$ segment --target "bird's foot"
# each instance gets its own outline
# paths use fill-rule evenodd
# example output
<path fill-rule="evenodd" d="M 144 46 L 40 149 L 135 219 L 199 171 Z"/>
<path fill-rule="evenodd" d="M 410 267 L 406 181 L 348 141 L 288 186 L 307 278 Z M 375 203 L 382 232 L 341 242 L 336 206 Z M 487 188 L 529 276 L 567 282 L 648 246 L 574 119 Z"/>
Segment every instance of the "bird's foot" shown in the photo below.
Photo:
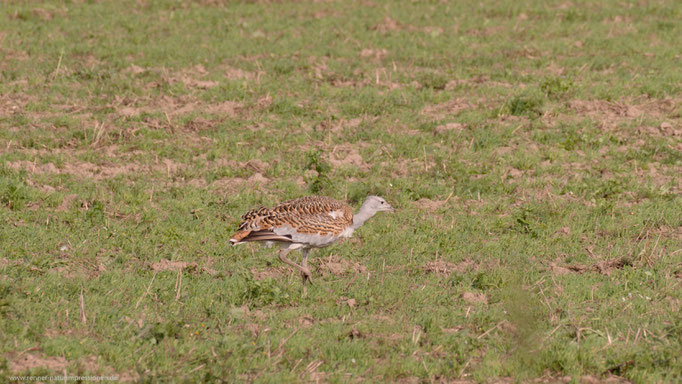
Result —
<path fill-rule="evenodd" d="M 301 270 L 301 274 L 303 282 L 304 288 L 306 284 L 306 282 L 308 282 L 312 285 L 313 284 L 312 275 L 309 269 L 307 268 L 304 269 L 306 270 Z"/>

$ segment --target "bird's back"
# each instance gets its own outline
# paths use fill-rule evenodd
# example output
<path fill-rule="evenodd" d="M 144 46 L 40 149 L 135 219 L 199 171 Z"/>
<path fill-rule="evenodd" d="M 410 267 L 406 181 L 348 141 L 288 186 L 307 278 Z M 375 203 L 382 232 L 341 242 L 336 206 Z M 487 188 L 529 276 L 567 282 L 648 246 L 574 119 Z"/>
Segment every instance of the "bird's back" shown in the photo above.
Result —
<path fill-rule="evenodd" d="M 239 232 L 232 237 L 231 242 L 236 243 L 246 241 L 283 241 L 307 243 L 316 247 L 335 240 L 353 224 L 353 216 L 351 207 L 344 203 L 328 197 L 320 196 L 308 196 L 283 202 L 271 209 L 263 207 L 249 211 L 242 217 L 243 221 L 239 228 Z"/>

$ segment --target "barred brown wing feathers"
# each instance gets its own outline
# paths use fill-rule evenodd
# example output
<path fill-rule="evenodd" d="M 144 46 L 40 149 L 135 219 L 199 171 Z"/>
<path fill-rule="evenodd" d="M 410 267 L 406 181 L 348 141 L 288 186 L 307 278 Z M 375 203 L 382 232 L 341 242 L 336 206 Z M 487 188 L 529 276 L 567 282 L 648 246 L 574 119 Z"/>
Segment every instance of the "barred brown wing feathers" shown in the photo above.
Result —
<path fill-rule="evenodd" d="M 260 208 L 251 210 L 246 213 L 242 216 L 242 222 L 239 228 L 241 230 L 253 229 L 251 230 L 263 229 L 267 229 L 271 226 L 268 225 L 269 221 L 269 217 L 276 214 L 276 213 L 265 207 L 260 207 Z"/>
<path fill-rule="evenodd" d="M 247 212 L 242 216 L 243 221 L 248 221 L 264 215 L 267 215 L 270 210 L 268 208 L 264 207 L 259 207 L 258 209 L 254 209 Z"/>
<path fill-rule="evenodd" d="M 351 207 L 346 204 L 327 197 L 311 196 L 283 202 L 272 209 L 262 207 L 249 211 L 243 216 L 243 221 L 239 227 L 240 235 L 246 241 L 259 241 L 255 234 L 251 235 L 251 231 L 273 231 L 279 228 L 289 227 L 299 234 L 313 234 L 338 236 L 352 224 L 353 216 Z M 234 239 L 241 242 L 242 239 Z M 249 234 L 244 233 L 247 230 Z"/>
<path fill-rule="evenodd" d="M 290 225 L 296 229 L 296 232 L 303 234 L 338 235 L 342 232 L 352 223 L 352 219 L 348 220 L 344 216 L 332 217 L 326 214 L 315 214 L 311 215 L 306 215 L 299 217 L 292 217 Z"/>
<path fill-rule="evenodd" d="M 353 217 L 351 207 L 344 203 L 328 197 L 316 196 L 310 196 L 284 202 L 275 207 L 272 211 L 281 213 L 285 224 L 295 228 L 298 233 L 329 235 L 338 235 L 352 224 Z"/>
<path fill-rule="evenodd" d="M 348 205 L 331 198 L 322 196 L 309 196 L 283 202 L 276 206 L 272 211 L 281 212 L 297 212 L 301 214 L 307 214 L 326 213 L 338 210 L 351 209 Z"/>

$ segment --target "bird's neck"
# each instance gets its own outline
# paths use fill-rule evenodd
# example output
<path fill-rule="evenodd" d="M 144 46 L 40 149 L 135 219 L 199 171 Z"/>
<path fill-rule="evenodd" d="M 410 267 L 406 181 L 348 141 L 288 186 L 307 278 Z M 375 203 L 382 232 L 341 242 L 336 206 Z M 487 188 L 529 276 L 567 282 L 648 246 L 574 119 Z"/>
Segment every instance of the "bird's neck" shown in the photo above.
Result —
<path fill-rule="evenodd" d="M 371 210 L 364 204 L 353 218 L 353 223 L 351 227 L 355 230 L 362 226 L 370 217 L 374 216 L 375 212 Z"/>

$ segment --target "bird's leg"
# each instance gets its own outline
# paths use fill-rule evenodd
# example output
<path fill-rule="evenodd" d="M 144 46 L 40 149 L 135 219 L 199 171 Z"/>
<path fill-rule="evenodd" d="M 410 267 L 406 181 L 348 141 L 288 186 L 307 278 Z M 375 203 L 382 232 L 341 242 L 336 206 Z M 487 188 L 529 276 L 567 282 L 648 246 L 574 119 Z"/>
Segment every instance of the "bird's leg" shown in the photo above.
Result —
<path fill-rule="evenodd" d="M 304 288 L 307 280 L 311 285 L 313 283 L 311 273 L 308 267 L 307 266 L 307 259 L 309 251 L 309 249 L 307 248 L 302 248 L 301 251 L 302 255 L 302 259 L 301 266 L 304 268 L 301 270 L 301 274 L 303 281 L 303 282 Z"/>
<path fill-rule="evenodd" d="M 283 262 L 295 268 L 303 273 L 304 273 L 307 268 L 305 268 L 295 263 L 287 257 L 288 254 L 291 250 L 284 248 L 282 248 L 279 253 L 279 259 Z"/>

